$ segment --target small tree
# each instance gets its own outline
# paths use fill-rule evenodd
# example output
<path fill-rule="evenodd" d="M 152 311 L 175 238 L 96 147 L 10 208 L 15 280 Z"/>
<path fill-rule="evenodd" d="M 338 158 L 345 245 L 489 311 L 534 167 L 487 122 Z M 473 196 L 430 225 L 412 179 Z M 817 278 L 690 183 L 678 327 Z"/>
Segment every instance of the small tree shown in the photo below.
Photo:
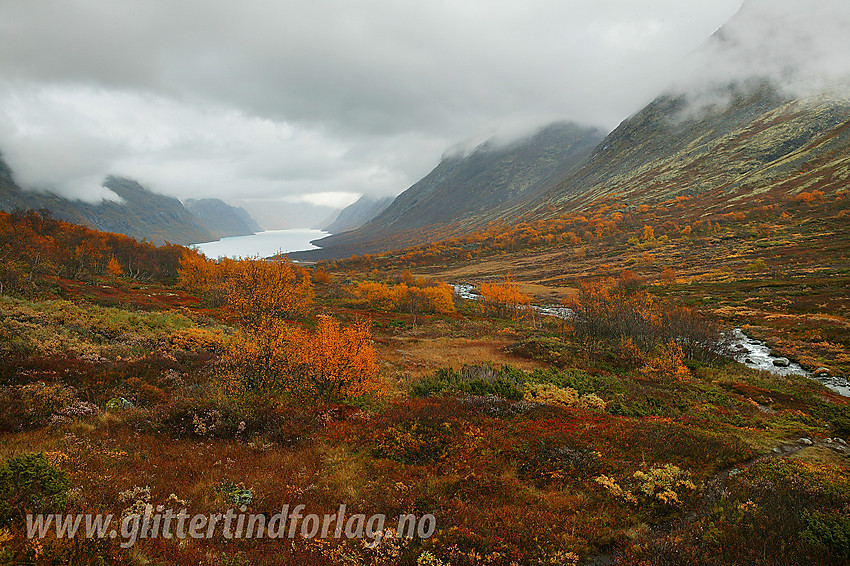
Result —
<path fill-rule="evenodd" d="M 107 272 L 111 275 L 115 277 L 119 277 L 123 275 L 124 271 L 122 267 L 115 257 L 111 256 L 107 264 Z"/>

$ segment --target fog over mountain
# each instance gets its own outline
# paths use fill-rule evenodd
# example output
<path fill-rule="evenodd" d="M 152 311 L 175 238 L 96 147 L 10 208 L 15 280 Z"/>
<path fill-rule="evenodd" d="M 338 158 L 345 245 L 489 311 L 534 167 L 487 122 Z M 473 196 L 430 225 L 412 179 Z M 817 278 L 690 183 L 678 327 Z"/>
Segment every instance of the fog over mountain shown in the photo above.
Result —
<path fill-rule="evenodd" d="M 135 179 L 149 189 L 183 199 L 212 197 L 261 201 L 313 195 L 329 208 L 342 208 L 362 195 L 397 195 L 431 170 L 448 147 L 473 147 L 497 134 L 506 139 L 528 135 L 542 125 L 565 119 L 610 130 L 674 79 L 676 62 L 706 39 L 740 7 L 740 0 L 671 1 L 577 0 L 418 2 L 395 0 L 237 3 L 218 0 L 175 2 L 160 0 L 129 4 L 100 0 L 5 0 L 0 7 L 0 148 L 21 186 L 94 201 L 115 196 L 100 185 L 108 174 Z"/>

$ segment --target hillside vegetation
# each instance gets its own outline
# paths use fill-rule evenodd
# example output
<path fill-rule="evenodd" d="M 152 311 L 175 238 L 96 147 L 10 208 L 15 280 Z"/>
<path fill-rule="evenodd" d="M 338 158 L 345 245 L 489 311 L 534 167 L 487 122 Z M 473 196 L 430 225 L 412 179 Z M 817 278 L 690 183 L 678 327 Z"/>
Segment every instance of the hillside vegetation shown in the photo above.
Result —
<path fill-rule="evenodd" d="M 721 332 L 748 321 L 748 332 L 774 337 L 776 348 L 808 366 L 826 364 L 835 374 L 847 370 L 846 192 L 811 192 L 750 207 L 750 211 L 702 218 L 690 197 L 633 209 L 599 201 L 585 214 L 509 227 L 493 225 L 485 232 L 420 248 L 305 267 L 282 259 L 213 262 L 180 246 L 157 247 L 31 215 L 2 215 L 2 248 L 14 267 L 0 297 L 0 451 L 0 556 L 7 563 L 66 564 L 576 564 L 615 557 L 618 564 L 839 564 L 847 561 L 849 401 L 809 378 L 757 372 L 728 359 Z M 22 516 L 30 511 L 134 513 L 148 502 L 210 514 L 240 506 L 269 518 L 285 503 L 306 505 L 306 513 L 334 513 L 342 502 L 353 513 L 385 513 L 390 525 L 400 514 L 434 514 L 437 527 L 431 538 L 390 538 L 371 548 L 358 539 L 144 539 L 125 549 L 117 539 L 26 539 Z M 530 307 L 559 298 L 576 313 L 569 319 L 544 316 Z M 475 284 L 482 301 L 458 299 L 446 282 Z M 100 260 L 86 263 L 61 250 L 100 249 Z M 35 491 L 20 491 L 26 473 L 45 478 Z"/>

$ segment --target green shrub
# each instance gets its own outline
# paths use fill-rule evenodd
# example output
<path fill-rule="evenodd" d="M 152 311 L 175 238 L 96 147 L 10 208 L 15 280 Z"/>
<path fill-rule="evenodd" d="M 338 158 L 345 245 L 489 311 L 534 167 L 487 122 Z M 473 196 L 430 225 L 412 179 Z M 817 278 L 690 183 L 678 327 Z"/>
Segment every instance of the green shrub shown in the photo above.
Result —
<path fill-rule="evenodd" d="M 525 374 L 521 371 L 506 365 L 498 370 L 486 365 L 482 366 L 464 366 L 458 371 L 448 368 L 440 368 L 432 375 L 413 385 L 413 394 L 416 398 L 449 393 L 481 396 L 486 395 L 496 395 L 503 398 L 513 400 L 522 400 L 524 393 Z"/>
<path fill-rule="evenodd" d="M 844 563 L 850 563 L 850 517 L 842 513 L 825 513 L 805 510 L 803 514 L 803 524 L 805 528 L 800 535 L 802 540 L 824 556 L 835 560 L 835 564 Z"/>
<path fill-rule="evenodd" d="M 65 472 L 55 467 L 49 463 L 43 453 L 30 453 L 10 458 L 0 469 L 0 524 L 6 525 L 28 513 L 50 513 L 62 509 L 67 501 L 66 493 L 70 485 L 70 480 Z"/>

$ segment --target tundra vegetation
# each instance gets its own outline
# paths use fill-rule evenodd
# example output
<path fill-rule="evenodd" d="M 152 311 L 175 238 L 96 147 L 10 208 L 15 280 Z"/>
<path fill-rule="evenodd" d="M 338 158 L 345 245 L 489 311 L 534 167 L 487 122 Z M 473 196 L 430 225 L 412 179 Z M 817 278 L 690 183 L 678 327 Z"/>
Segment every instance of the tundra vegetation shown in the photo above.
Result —
<path fill-rule="evenodd" d="M 257 564 L 444 565 L 579 564 L 592 557 L 615 556 L 618 564 L 841 564 L 850 561 L 850 463 L 844 443 L 850 435 L 849 400 L 805 377 L 757 372 L 731 360 L 723 333 L 738 325 L 811 371 L 824 366 L 833 375 L 850 372 L 846 191 L 825 195 L 812 191 L 770 202 L 768 194 L 727 213 L 692 214 L 688 196 L 637 207 L 601 200 L 579 214 L 543 218 L 394 252 L 305 266 L 281 258 L 212 261 L 182 246 L 157 246 L 60 222 L 33 212 L 0 215 L 0 564 Z M 272 515 L 285 504 L 305 504 L 307 513 L 331 514 L 343 503 L 353 513 L 435 515 L 438 527 L 430 539 L 385 537 L 375 548 L 353 539 L 145 539 L 124 550 L 118 540 L 26 539 L 23 515 L 33 512 L 132 514 L 150 504 L 212 515 L 245 504 L 250 513 Z M 481 301 L 456 298 L 449 282 L 474 284 Z M 555 303 L 572 311 L 570 319 L 548 316 L 531 307 Z"/>

